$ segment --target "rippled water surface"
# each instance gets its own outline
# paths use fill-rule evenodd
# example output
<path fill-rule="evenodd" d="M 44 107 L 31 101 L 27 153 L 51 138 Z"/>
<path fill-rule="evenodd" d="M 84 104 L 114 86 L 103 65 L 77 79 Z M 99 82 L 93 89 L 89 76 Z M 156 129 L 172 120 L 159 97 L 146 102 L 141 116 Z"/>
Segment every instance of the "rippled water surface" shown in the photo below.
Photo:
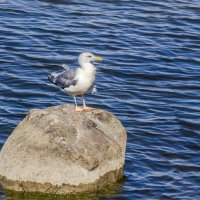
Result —
<path fill-rule="evenodd" d="M 71 66 L 77 66 L 77 57 L 81 52 L 88 51 L 104 58 L 103 63 L 98 63 L 97 84 L 98 93 L 87 97 L 87 104 L 113 112 L 122 122 L 127 130 L 128 138 L 125 171 L 125 180 L 110 192 L 83 197 L 75 197 L 71 199 L 195 199 L 200 199 L 200 0 L 165 0 L 160 1 L 146 0 L 101 0 L 97 1 L 87 0 L 83 1 L 73 0 L 69 1 L 65 0 L 0 0 L 0 113 L 0 141 L 1 147 L 18 123 L 31 108 L 41 108 L 66 103 L 73 103 L 72 98 L 55 88 L 47 79 L 48 74 L 56 70 L 61 70 L 60 65 L 65 63 Z M 55 198 L 27 196 L 0 191 L 0 199 L 57 199 Z"/>

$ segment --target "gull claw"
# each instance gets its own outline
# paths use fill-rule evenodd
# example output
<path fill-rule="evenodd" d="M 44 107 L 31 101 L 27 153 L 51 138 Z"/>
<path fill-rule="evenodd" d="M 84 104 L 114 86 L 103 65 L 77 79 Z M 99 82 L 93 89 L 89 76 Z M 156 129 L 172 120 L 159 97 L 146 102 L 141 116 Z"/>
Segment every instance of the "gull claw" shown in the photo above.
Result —
<path fill-rule="evenodd" d="M 94 109 L 95 108 L 84 106 L 83 107 L 83 111 L 89 111 Z"/>
<path fill-rule="evenodd" d="M 76 107 L 75 110 L 76 112 L 80 112 L 84 110 L 83 109 L 79 107 Z"/>

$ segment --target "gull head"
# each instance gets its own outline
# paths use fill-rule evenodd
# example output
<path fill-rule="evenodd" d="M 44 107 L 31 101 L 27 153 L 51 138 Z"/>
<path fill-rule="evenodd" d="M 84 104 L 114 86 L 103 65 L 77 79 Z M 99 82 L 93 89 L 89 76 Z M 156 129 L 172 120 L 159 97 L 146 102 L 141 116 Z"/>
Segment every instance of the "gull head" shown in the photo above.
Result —
<path fill-rule="evenodd" d="M 85 52 L 85 53 L 80 54 L 78 60 L 79 65 L 81 66 L 85 64 L 88 64 L 95 61 L 102 61 L 102 58 L 94 56 L 92 53 Z"/>

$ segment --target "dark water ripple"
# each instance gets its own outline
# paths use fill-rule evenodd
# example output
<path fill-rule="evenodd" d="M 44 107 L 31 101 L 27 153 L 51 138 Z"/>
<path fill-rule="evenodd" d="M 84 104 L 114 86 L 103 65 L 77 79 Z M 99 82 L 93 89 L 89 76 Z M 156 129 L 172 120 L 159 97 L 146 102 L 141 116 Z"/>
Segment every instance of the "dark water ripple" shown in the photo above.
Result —
<path fill-rule="evenodd" d="M 26 194 L 16 194 L 0 191 L 0 199 L 153 199 L 200 199 L 200 193 L 200 69 L 200 0 L 168 0 L 164 1 L 142 0 L 100 0 L 96 2 L 90 0 L 82 1 L 74 0 L 70 1 L 62 0 L 34 0 L 30 1 L 20 0 L 0 0 L 0 7 L 0 101 L 0 142 L 2 146 L 16 125 L 26 114 L 31 108 L 43 108 L 68 102 L 73 103 L 72 99 L 54 88 L 47 80 L 47 75 L 53 71 L 62 69 L 58 66 L 65 63 L 72 66 L 77 64 L 77 56 L 84 51 L 91 51 L 104 58 L 104 62 L 98 65 L 97 83 L 98 93 L 94 95 L 88 95 L 87 100 L 89 104 L 112 112 L 119 117 L 127 130 L 128 138 L 125 172 L 125 180 L 113 189 L 101 194 L 93 194 L 84 196 L 66 197 L 61 198 L 49 196 L 38 197 Z"/>

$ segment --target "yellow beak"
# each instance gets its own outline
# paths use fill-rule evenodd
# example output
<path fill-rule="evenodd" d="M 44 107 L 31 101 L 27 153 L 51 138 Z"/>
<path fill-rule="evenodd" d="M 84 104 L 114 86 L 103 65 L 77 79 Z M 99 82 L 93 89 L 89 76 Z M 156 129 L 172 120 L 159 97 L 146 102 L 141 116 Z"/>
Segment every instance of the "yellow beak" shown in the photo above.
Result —
<path fill-rule="evenodd" d="M 102 58 L 100 57 L 94 57 L 94 61 L 102 61 Z"/>

